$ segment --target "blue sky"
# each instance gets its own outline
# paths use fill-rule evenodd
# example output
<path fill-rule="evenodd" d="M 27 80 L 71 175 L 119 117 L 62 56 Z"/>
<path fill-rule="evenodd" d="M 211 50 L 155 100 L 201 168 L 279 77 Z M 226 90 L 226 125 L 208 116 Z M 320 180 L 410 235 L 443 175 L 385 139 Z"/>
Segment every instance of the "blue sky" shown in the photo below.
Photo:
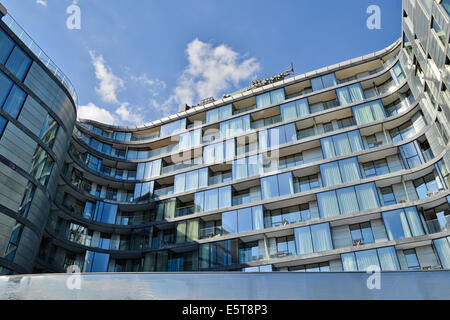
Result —
<path fill-rule="evenodd" d="M 221 98 L 224 93 L 231 93 L 250 84 L 251 80 L 267 77 L 286 70 L 293 61 L 296 75 L 386 48 L 401 36 L 401 0 L 271 0 L 165 0 L 75 0 L 81 11 L 81 30 L 70 30 L 66 27 L 67 9 L 74 1 L 70 0 L 0 0 L 11 14 L 72 81 L 79 96 L 78 116 L 115 124 L 130 125 L 148 122 L 176 112 L 180 103 L 196 104 L 203 98 L 211 96 Z M 369 5 L 378 5 L 381 10 L 381 29 L 370 30 L 365 26 L 369 16 L 366 12 Z"/>

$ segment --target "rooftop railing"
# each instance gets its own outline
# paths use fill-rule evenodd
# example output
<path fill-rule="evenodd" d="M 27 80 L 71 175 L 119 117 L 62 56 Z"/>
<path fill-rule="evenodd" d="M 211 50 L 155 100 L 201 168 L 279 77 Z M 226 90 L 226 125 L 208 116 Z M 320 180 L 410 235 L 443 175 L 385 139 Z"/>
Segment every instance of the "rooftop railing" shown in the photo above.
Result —
<path fill-rule="evenodd" d="M 67 76 L 62 72 L 59 68 L 46 54 L 34 41 L 18 23 L 14 19 L 11 15 L 7 14 L 0 18 L 28 48 L 32 52 L 36 55 L 39 59 L 47 68 L 64 86 L 70 94 L 76 106 L 78 105 L 78 98 L 74 87 Z"/>

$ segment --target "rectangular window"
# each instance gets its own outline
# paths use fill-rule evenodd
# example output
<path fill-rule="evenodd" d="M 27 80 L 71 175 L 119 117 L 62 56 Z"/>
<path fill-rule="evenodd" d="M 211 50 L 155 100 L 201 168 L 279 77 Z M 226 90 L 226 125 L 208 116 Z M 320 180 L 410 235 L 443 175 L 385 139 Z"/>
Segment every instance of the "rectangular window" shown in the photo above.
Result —
<path fill-rule="evenodd" d="M 160 133 L 160 137 L 163 137 L 175 134 L 186 129 L 186 118 L 182 118 L 184 119 L 177 120 L 161 126 Z"/>
<path fill-rule="evenodd" d="M 390 70 L 391 75 L 394 80 L 395 84 L 398 85 L 406 78 L 405 74 L 402 67 L 401 66 L 400 62 L 397 62 L 395 66 Z"/>
<path fill-rule="evenodd" d="M 280 110 L 282 119 L 282 121 L 287 121 L 298 118 L 303 117 L 310 114 L 308 100 L 305 98 L 285 104 L 284 104 L 280 106 Z"/>
<path fill-rule="evenodd" d="M 221 138 L 225 138 L 241 134 L 251 129 L 250 120 L 250 115 L 248 114 L 243 116 L 231 119 L 220 123 L 220 134 Z"/>
<path fill-rule="evenodd" d="M 442 265 L 443 269 L 450 269 L 450 236 L 442 238 L 433 240 L 433 242 L 437 252 Z M 449 7 L 450 9 L 450 5 L 449 3 Z"/>
<path fill-rule="evenodd" d="M 15 43 L 6 33 L 6 32 L 1 29 L 0 30 L 0 63 L 5 64 L 6 60 L 7 60 L 16 44 Z"/>
<path fill-rule="evenodd" d="M 228 207 L 231 207 L 231 201 L 232 195 L 231 190 L 231 186 L 224 187 L 195 193 L 194 198 L 194 213 L 200 212 L 216 210 Z"/>
<path fill-rule="evenodd" d="M 419 166 L 423 163 L 424 163 L 421 153 L 419 151 L 419 147 L 416 141 L 414 141 L 407 144 L 398 147 L 402 158 L 403 163 L 405 167 L 410 169 Z"/>
<path fill-rule="evenodd" d="M 179 143 L 178 150 L 183 150 L 192 148 L 197 146 L 201 144 L 201 129 L 197 129 L 192 131 L 190 131 L 179 135 Z"/>
<path fill-rule="evenodd" d="M 330 74 L 325 75 L 311 79 L 311 83 L 313 91 L 316 91 L 321 90 L 325 88 L 336 86 L 337 84 L 336 78 L 334 73 L 330 73 Z"/>
<path fill-rule="evenodd" d="M 206 123 L 214 122 L 222 119 L 227 118 L 232 116 L 232 104 L 229 104 L 224 106 L 210 110 L 209 109 L 206 113 Z"/>
<path fill-rule="evenodd" d="M 403 250 L 403 255 L 404 253 L 405 258 L 408 268 L 408 270 L 420 270 L 420 266 L 415 249 L 411 249 L 407 250 Z"/>
<path fill-rule="evenodd" d="M 110 255 L 106 253 L 102 253 L 89 251 L 86 251 L 86 258 L 87 264 L 85 269 L 84 272 L 107 272 L 108 270 L 109 258 Z"/>
<path fill-rule="evenodd" d="M 382 214 L 383 219 L 389 239 L 393 240 L 410 237 L 424 235 L 424 233 L 421 222 L 415 207 L 408 207 L 410 208 L 400 209 L 384 212 Z"/>
<path fill-rule="evenodd" d="M 383 104 L 382 104 L 381 100 L 377 100 L 368 103 L 352 107 L 352 110 L 357 124 L 360 125 L 384 119 L 386 115 Z"/>
<path fill-rule="evenodd" d="M 330 186 L 339 185 L 337 184 L 352 182 L 361 179 L 359 164 L 356 157 L 354 157 L 320 165 L 320 170 L 322 178 L 323 183 L 325 187 Z"/>
<path fill-rule="evenodd" d="M 364 96 L 362 88 L 360 83 L 356 83 L 356 84 L 351 85 L 337 89 L 337 94 L 340 105 L 344 105 L 354 103 L 365 99 Z"/>
<path fill-rule="evenodd" d="M 263 200 L 269 199 L 294 193 L 293 181 L 291 172 L 281 174 L 262 178 L 261 177 L 261 182 L 262 194 Z"/>
<path fill-rule="evenodd" d="M 349 226 L 352 239 L 354 245 L 356 245 L 374 243 L 374 239 L 370 222 L 363 222 L 365 223 L 354 224 Z"/>
<path fill-rule="evenodd" d="M 363 150 L 362 140 L 360 135 L 359 130 L 355 130 L 349 132 L 321 139 L 321 145 L 323 154 L 325 159 L 332 158 L 338 156 L 346 155 L 351 153 L 356 152 Z"/>
<path fill-rule="evenodd" d="M 328 223 L 323 223 L 314 225 L 296 228 L 294 229 L 295 243 L 296 241 L 297 254 L 305 254 L 314 252 L 318 252 L 328 250 L 332 250 L 333 248 L 330 229 Z"/>
<path fill-rule="evenodd" d="M 35 151 L 31 164 L 30 163 L 29 173 L 36 179 L 44 186 L 46 186 L 52 171 L 54 161 L 51 157 L 45 150 L 38 146 Z"/>
<path fill-rule="evenodd" d="M 438 174 L 434 171 L 433 172 L 421 178 L 419 178 L 413 181 L 413 184 L 416 190 L 419 199 L 426 199 L 426 198 L 431 196 L 435 193 L 436 193 L 440 190 L 444 189 L 444 186 L 441 181 Z"/>
<path fill-rule="evenodd" d="M 289 124 L 261 131 L 258 133 L 258 137 L 259 149 L 264 149 L 277 147 L 284 144 L 296 141 L 297 139 L 297 133 L 296 128 L 294 123 Z"/>
<path fill-rule="evenodd" d="M 18 116 L 21 110 L 26 97 L 26 93 L 20 88 L 16 85 L 14 85 L 11 90 L 2 108 L 12 116 L 12 117 L 17 119 Z"/>
<path fill-rule="evenodd" d="M 52 148 L 54 143 L 59 126 L 55 119 L 51 116 L 48 113 L 47 116 L 42 127 L 39 137 L 49 148 Z"/>
<path fill-rule="evenodd" d="M 285 93 L 283 88 L 279 89 L 256 96 L 256 100 L 257 108 L 261 108 L 272 104 L 276 104 L 281 102 L 285 100 Z"/>
<path fill-rule="evenodd" d="M 28 183 L 24 193 L 21 203 L 18 210 L 18 213 L 22 216 L 26 218 L 28 215 L 31 204 L 36 190 L 36 186 L 33 183 L 29 182 Z"/>
<path fill-rule="evenodd" d="M 9 57 L 5 65 L 8 70 L 13 74 L 21 81 L 23 81 L 27 73 L 32 61 L 30 57 L 18 46 L 16 45 Z"/>
<path fill-rule="evenodd" d="M 368 184 L 358 185 L 354 187 L 350 187 L 319 193 L 317 194 L 317 198 L 320 216 L 322 218 L 330 217 L 348 213 L 372 209 L 379 207 L 379 203 L 375 185 L 374 183 L 366 183 Z"/>
<path fill-rule="evenodd" d="M 357 271 L 364 272 L 371 266 L 375 266 L 379 268 L 383 271 L 391 271 L 400 270 L 397 255 L 394 247 L 385 247 L 383 248 L 373 249 L 360 251 L 341 254 L 341 258 L 344 271 L 347 272 Z"/>

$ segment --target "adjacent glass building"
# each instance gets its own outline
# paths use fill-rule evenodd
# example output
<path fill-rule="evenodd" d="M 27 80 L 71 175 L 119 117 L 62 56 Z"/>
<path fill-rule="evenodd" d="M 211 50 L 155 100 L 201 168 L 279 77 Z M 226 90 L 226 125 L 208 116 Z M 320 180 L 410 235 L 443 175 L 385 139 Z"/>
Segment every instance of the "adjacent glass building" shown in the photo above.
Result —
<path fill-rule="evenodd" d="M 362 271 L 374 265 L 385 271 L 450 269 L 450 181 L 449 177 L 450 93 L 449 5 L 447 1 L 403 0 L 403 37 L 384 50 L 263 86 L 253 86 L 218 100 L 182 110 L 176 114 L 138 127 L 119 127 L 86 120 L 76 121 L 76 94 L 67 78 L 32 41 L 24 41 L 20 28 L 6 12 L 0 22 L 0 272 L 4 274 L 23 273 L 64 272 L 73 265 L 86 272 L 217 271 L 293 271 L 297 272 Z"/>

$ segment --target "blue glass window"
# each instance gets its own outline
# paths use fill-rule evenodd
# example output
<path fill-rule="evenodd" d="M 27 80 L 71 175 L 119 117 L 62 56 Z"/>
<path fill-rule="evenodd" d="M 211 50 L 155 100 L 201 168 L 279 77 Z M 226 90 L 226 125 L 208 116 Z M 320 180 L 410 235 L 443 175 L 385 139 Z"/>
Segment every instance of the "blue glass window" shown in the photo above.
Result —
<path fill-rule="evenodd" d="M 0 30 L 0 63 L 5 64 L 6 61 L 9 56 L 15 45 L 15 43 L 6 33 L 6 32 L 1 29 Z"/>
<path fill-rule="evenodd" d="M 7 77 L 4 73 L 0 72 L 0 106 L 2 106 L 6 100 L 8 96 L 13 85 L 13 84 L 12 80 Z"/>
<path fill-rule="evenodd" d="M 280 89 L 279 89 L 256 96 L 256 100 L 257 108 L 261 108 L 266 106 L 269 105 L 279 103 L 285 100 L 285 96 L 284 89 L 282 88 Z"/>
<path fill-rule="evenodd" d="M 362 140 L 358 129 L 352 131 L 348 132 L 321 139 L 321 145 L 323 154 L 325 159 L 332 158 L 338 156 L 346 155 L 351 153 L 356 152 L 363 150 Z"/>
<path fill-rule="evenodd" d="M 315 252 L 317 252 L 334 249 L 333 248 L 329 223 L 323 223 L 314 225 L 296 228 L 294 229 L 294 233 L 297 251 L 297 254 L 305 254 Z"/>
<path fill-rule="evenodd" d="M 161 126 L 160 133 L 160 137 L 171 135 L 186 129 L 186 118 L 182 118 L 184 119 L 177 120 Z"/>
<path fill-rule="evenodd" d="M 23 81 L 27 73 L 32 61 L 30 57 L 17 45 L 13 50 L 8 59 L 5 66 L 21 81 Z"/>
<path fill-rule="evenodd" d="M 96 252 L 88 251 L 87 252 L 87 265 L 85 270 L 83 271 L 88 272 L 107 272 L 108 270 L 109 258 L 109 254 Z"/>
<path fill-rule="evenodd" d="M 337 83 L 336 78 L 334 73 L 329 73 L 331 74 L 323 75 L 323 76 L 312 79 L 311 78 L 311 83 L 313 91 L 315 91 L 330 87 L 337 85 Z"/>
<path fill-rule="evenodd" d="M 280 110 L 282 119 L 282 121 L 286 121 L 294 119 L 308 115 L 310 113 L 308 101 L 306 98 L 298 100 L 285 104 L 284 104 L 280 106 Z"/>
<path fill-rule="evenodd" d="M 391 246 L 392 247 L 387 247 L 360 251 L 347 253 L 341 255 L 344 272 L 359 271 L 363 272 L 367 270 L 370 266 L 375 266 L 379 268 L 383 271 L 391 271 L 400 270 L 400 268 L 395 248 Z"/>
<path fill-rule="evenodd" d="M 267 177 L 261 178 L 261 183 L 262 195 L 264 200 L 269 199 L 274 197 L 283 196 L 288 194 L 292 194 L 294 192 L 292 174 L 291 172 L 281 174 Z"/>
<path fill-rule="evenodd" d="M 360 125 L 384 119 L 386 115 L 384 107 L 380 99 L 375 101 L 369 102 L 364 104 L 351 107 L 357 124 Z"/>
<path fill-rule="evenodd" d="M 362 88 L 359 82 L 355 84 L 351 85 L 337 89 L 337 94 L 339 101 L 340 105 L 344 105 L 354 103 L 359 101 L 364 100 L 364 96 Z"/>
<path fill-rule="evenodd" d="M 1 139 L 4 130 L 7 124 L 7 120 L 1 116 L 0 117 L 0 137 Z"/>
<path fill-rule="evenodd" d="M 388 235 L 389 239 L 393 240 L 415 236 L 425 235 L 424 233 L 421 222 L 415 207 L 410 207 L 408 208 L 395 210 L 384 212 L 382 214 Z"/>
<path fill-rule="evenodd" d="M 419 148 L 416 141 L 414 141 L 407 144 L 400 146 L 399 145 L 399 150 L 402 157 L 403 163 L 405 167 L 410 169 L 419 166 L 424 162 L 421 153 L 417 150 L 419 150 Z"/>

